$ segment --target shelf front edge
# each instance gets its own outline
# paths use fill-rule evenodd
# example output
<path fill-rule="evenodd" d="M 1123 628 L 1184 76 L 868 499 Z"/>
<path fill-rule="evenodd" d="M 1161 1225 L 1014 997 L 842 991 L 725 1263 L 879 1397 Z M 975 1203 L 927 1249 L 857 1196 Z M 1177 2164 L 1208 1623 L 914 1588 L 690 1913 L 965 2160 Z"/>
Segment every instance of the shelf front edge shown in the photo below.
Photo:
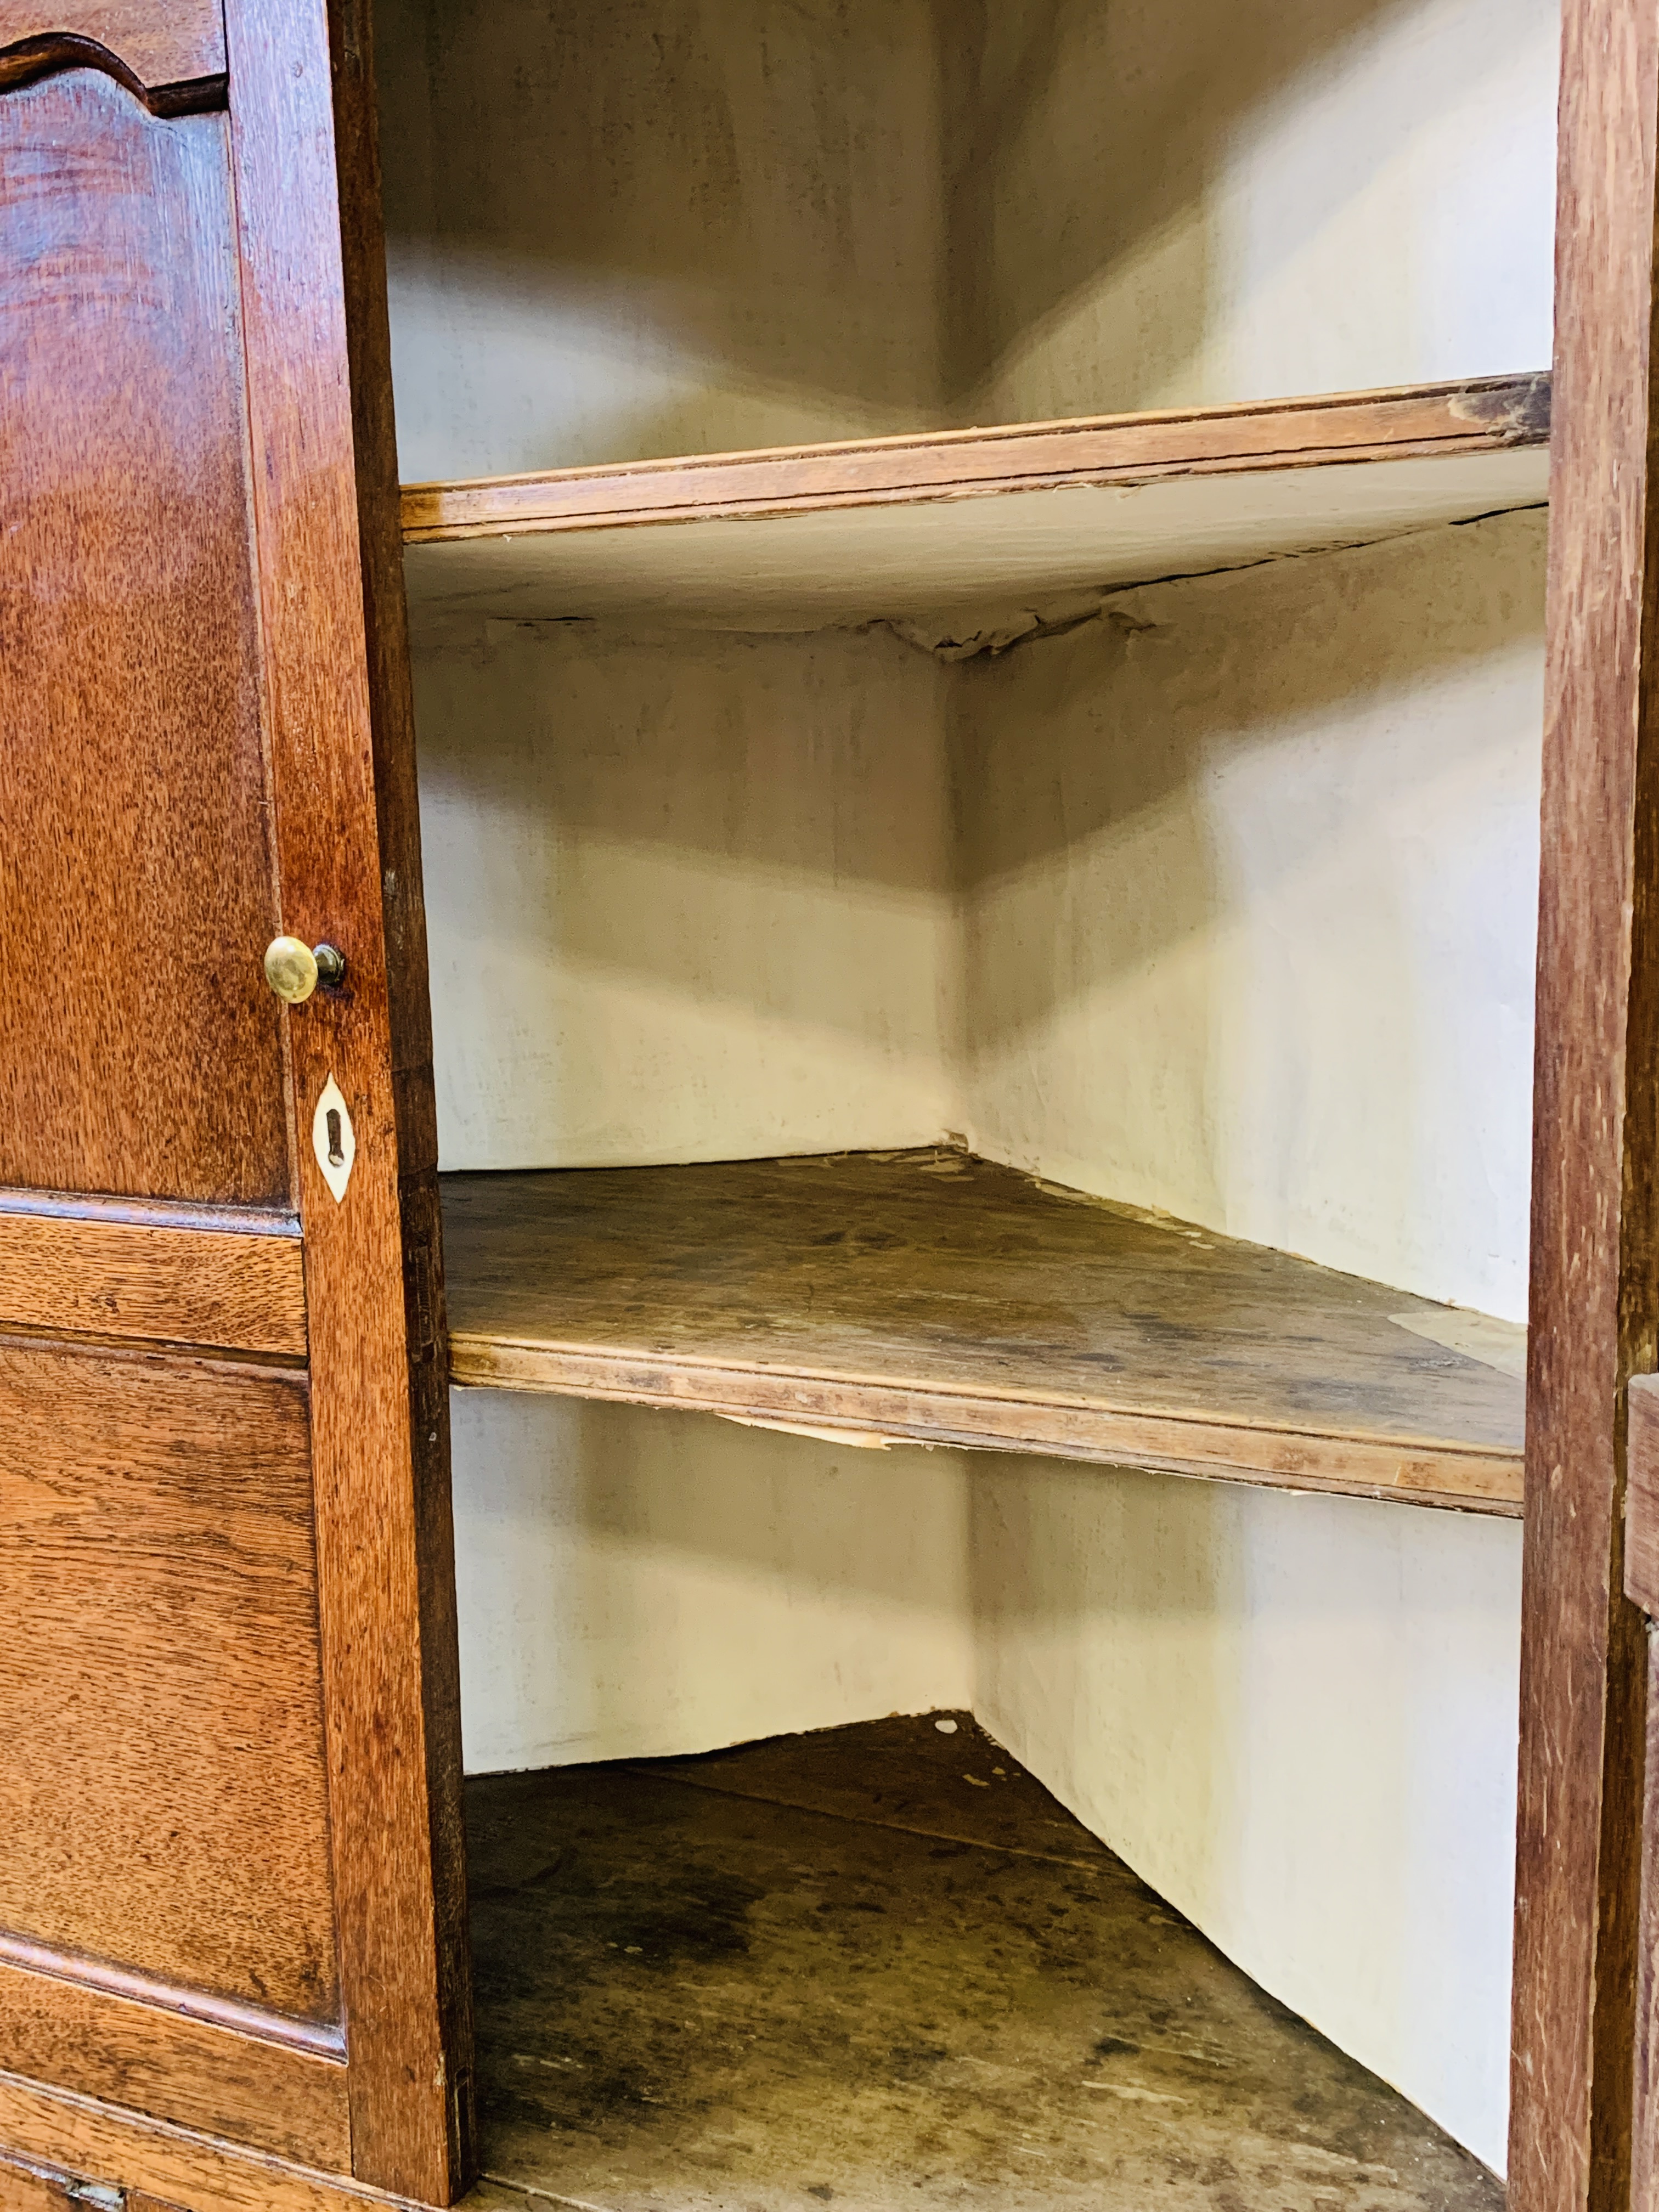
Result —
<path fill-rule="evenodd" d="M 1522 1511 L 1522 1450 L 1292 1431 L 1201 1417 L 1022 1400 L 898 1384 L 810 1376 L 629 1353 L 519 1343 L 456 1333 L 451 1340 L 451 1376 L 457 1384 L 587 1398 L 672 1410 L 703 1411 L 758 1425 L 845 1431 L 854 1437 L 1084 1460 L 1271 1487 L 1322 1492 L 1516 1518 Z"/>
<path fill-rule="evenodd" d="M 526 476 L 405 486 L 402 494 L 403 534 L 406 544 L 668 521 L 771 516 L 1081 485 L 1127 485 L 1166 477 L 1473 454 L 1548 444 L 1551 379 L 1542 373 L 1454 385 L 1182 412 L 1089 419 L 734 454 L 684 457 Z"/>

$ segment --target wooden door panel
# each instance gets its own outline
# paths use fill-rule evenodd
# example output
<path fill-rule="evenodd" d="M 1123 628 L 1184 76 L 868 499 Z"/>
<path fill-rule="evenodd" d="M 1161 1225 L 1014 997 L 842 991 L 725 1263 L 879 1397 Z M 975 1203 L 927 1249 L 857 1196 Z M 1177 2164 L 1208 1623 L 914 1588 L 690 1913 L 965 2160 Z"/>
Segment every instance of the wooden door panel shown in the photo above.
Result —
<path fill-rule="evenodd" d="M 423 939 L 366 11 L 346 1 L 197 0 L 0 1 L 0 931 L 9 988 L 0 997 L 0 2104 L 9 2136 L 48 2106 L 106 2145 L 190 2142 L 200 2172 L 231 2158 L 216 2134 L 440 2204 L 466 2185 L 473 2160 L 446 1389 Z M 288 1013 L 263 988 L 261 952 L 279 930 L 345 948 L 346 980 Z M 349 1103 L 357 1149 L 349 1189 L 337 1196 L 311 1159 L 311 1111 L 331 1077 Z M 144 2159 L 112 2178 L 153 2187 Z"/>
<path fill-rule="evenodd" d="M 303 1376 L 159 1356 L 64 1349 L 14 1339 L 0 1342 L 0 1954 L 24 1963 L 102 1961 L 140 1972 L 173 2007 L 191 1991 L 309 2023 L 338 2023 L 339 1992 L 331 1897 L 307 1384 Z"/>
<path fill-rule="evenodd" d="M 0 465 L 6 484 L 7 528 L 0 537 L 0 927 L 10 987 L 0 997 L 0 1184 L 272 1206 L 291 1203 L 278 1007 L 263 986 L 258 956 L 278 927 L 261 720 L 256 585 L 226 117 L 156 118 L 109 76 L 79 69 L 5 94 L 0 142 Z"/>

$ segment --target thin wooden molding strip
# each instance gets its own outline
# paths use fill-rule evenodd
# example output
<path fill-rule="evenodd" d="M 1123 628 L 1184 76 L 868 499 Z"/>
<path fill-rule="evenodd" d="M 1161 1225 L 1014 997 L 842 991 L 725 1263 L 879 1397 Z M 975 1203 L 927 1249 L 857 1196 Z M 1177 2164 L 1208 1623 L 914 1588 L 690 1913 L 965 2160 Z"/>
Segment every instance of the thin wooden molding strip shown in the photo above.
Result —
<path fill-rule="evenodd" d="M 1548 444 L 1551 379 L 1541 374 L 1358 394 L 939 433 L 404 487 L 401 498 L 404 542 L 412 544 L 728 517 L 763 517 L 1081 485 L 1134 484 L 1170 477 L 1235 473 L 1485 453 Z"/>
<path fill-rule="evenodd" d="M 915 1153 L 678 1167 L 461 1176 L 444 1179 L 452 1379 L 459 1382 L 714 1413 L 736 1420 L 872 1443 L 897 1441 L 1030 1453 L 1517 1516 L 1522 1510 L 1522 1378 L 1455 1347 L 1466 1316 L 1306 1261 L 1052 1188 L 967 1155 Z"/>

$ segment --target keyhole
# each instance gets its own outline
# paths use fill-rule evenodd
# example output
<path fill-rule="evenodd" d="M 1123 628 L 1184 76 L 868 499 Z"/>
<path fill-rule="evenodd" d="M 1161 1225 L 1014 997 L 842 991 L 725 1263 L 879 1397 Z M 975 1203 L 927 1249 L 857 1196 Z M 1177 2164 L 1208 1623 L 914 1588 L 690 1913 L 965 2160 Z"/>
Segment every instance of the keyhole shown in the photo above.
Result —
<path fill-rule="evenodd" d="M 337 1168 L 344 1165 L 344 1157 L 342 1146 L 341 1114 L 337 1109 L 330 1109 L 326 1113 L 327 1158 L 330 1164 Z"/>

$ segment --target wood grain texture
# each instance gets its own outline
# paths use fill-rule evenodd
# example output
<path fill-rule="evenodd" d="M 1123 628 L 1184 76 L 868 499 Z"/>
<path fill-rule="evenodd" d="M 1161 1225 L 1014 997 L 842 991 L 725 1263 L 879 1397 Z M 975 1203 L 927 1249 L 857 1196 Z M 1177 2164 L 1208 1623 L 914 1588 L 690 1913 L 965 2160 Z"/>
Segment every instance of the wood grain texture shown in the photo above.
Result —
<path fill-rule="evenodd" d="M 1387 392 L 852 441 L 804 447 L 691 457 L 404 488 L 403 533 L 407 543 L 724 516 L 759 516 L 1086 484 L 1138 483 L 1172 476 L 1321 466 L 1335 463 L 1490 451 L 1548 441 L 1551 388 L 1547 376 L 1530 375 Z"/>
<path fill-rule="evenodd" d="M 302 1255 L 295 1221 L 289 1235 L 162 1226 L 94 1216 L 32 1213 L 0 1207 L 0 1323 L 50 1334 L 64 1331 L 217 1346 L 303 1358 L 307 1346 Z"/>
<path fill-rule="evenodd" d="M 407 2212 L 411 2202 L 271 2154 L 94 2100 L 75 2091 L 46 2087 L 8 2072 L 0 2072 L 0 2155 L 129 2192 L 126 2212 L 160 2212 L 174 2206 L 185 2212 Z"/>
<path fill-rule="evenodd" d="M 57 1974 L 28 1970 L 0 1952 L 0 2044 L 12 2069 L 38 2080 L 65 2086 L 136 2110 L 164 2113 L 184 2124 L 288 2156 L 324 2157 L 344 2168 L 349 2164 L 349 2129 L 343 2046 L 331 2054 L 295 2045 L 275 2033 L 283 2023 L 268 2016 L 259 2034 L 167 2007 L 125 1996 Z"/>
<path fill-rule="evenodd" d="M 710 1410 L 763 1423 L 1041 1453 L 1514 1514 L 1519 1511 L 1522 1401 L 1519 1380 L 1399 1327 L 1390 1315 L 1446 1313 L 1407 1294 L 1050 1186 L 953 1152 L 653 1168 L 443 1177 L 454 1380 Z"/>
<path fill-rule="evenodd" d="M 476 2168 L 471 1995 L 462 1781 L 459 1664 L 450 1470 L 450 1413 L 435 1096 L 415 726 L 402 554 L 371 9 L 364 4 L 338 9 L 331 18 L 335 120 L 362 571 L 398 1156 L 405 1346 L 409 1392 L 440 2038 L 451 2071 L 451 2186 L 464 2189 Z"/>
<path fill-rule="evenodd" d="M 221 0 L 0 0 L 0 91 L 61 69 L 88 66 L 106 69 L 159 112 L 172 112 L 222 100 L 227 64 Z"/>
<path fill-rule="evenodd" d="M 1650 378 L 1654 316 L 1655 143 L 1659 103 L 1659 9 L 1653 0 L 1567 0 L 1564 24 L 1538 987 L 1513 2069 L 1509 2185 L 1512 2212 L 1625 2212 L 1629 2198 L 1645 1662 L 1641 1618 L 1623 1591 L 1623 1382 L 1659 1364 L 1659 1269 L 1656 1269 L 1656 1084 L 1659 1082 L 1659 732 L 1654 700 L 1656 518 Z"/>
<path fill-rule="evenodd" d="M 13 983 L 0 997 L 0 1184 L 281 1206 L 290 1198 L 278 1017 L 258 965 L 276 921 L 262 739 L 236 273 L 223 118 L 156 120 L 106 76 L 80 71 L 9 93 L 0 101 L 0 376 L 4 386 L 8 526 L 0 538 L 0 931 Z"/>
<path fill-rule="evenodd" d="M 321 0 L 231 0 L 227 16 L 264 627 L 269 671 L 279 865 L 287 927 L 340 945 L 351 963 L 348 986 L 290 1014 L 288 1032 L 297 1113 L 303 1122 L 331 1073 L 348 1101 L 358 1135 L 356 1169 L 338 1205 L 307 1157 L 301 1182 L 311 1331 L 313 1433 L 335 1889 L 349 2040 L 354 2173 L 444 2204 L 468 2176 L 465 1969 L 458 1905 L 440 1893 L 459 1854 L 458 1739 L 443 1427 L 415 1427 L 443 1386 L 414 1371 L 408 1306 L 432 1297 L 435 1243 L 422 1258 L 404 1238 L 402 1178 L 429 1176 L 410 999 L 420 995 L 409 912 L 386 879 L 408 861 L 408 823 L 376 821 L 379 793 L 412 781 L 405 714 L 385 698 L 386 675 L 406 683 L 392 609 L 366 603 L 365 546 L 386 526 L 364 509 L 362 488 L 386 472 L 387 447 L 359 452 L 388 401 L 351 391 L 374 368 L 374 349 L 352 351 L 345 294 L 373 265 L 374 184 L 363 103 L 373 101 L 366 11 L 343 0 L 331 27 Z"/>
<path fill-rule="evenodd" d="M 82 1954 L 303 2021 L 335 2021 L 339 2006 L 329 1878 L 305 1378 L 198 1359 L 82 1352 L 0 1339 L 0 1930 L 62 1952 Z"/>

